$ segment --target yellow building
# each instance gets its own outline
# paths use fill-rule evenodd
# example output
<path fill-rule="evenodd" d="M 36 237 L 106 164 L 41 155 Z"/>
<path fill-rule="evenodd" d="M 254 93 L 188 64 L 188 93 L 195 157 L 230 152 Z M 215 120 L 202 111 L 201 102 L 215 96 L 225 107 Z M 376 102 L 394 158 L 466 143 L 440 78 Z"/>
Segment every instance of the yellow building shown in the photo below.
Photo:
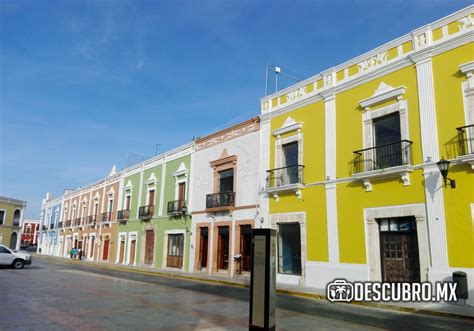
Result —
<path fill-rule="evenodd" d="M 24 201 L 7 197 L 0 197 L 0 243 L 13 249 L 19 249 L 20 244 L 21 240 L 21 227 L 23 218 L 24 210 L 26 206 L 26 202 Z"/>
<path fill-rule="evenodd" d="M 470 6 L 357 57 L 269 96 L 261 99 L 262 167 L 261 181 L 266 183 L 267 199 L 262 200 L 261 211 L 268 216 L 268 224 L 278 230 L 278 282 L 322 288 L 336 278 L 364 281 L 438 281 L 450 279 L 453 271 L 467 272 L 470 292 L 474 289 L 474 49 L 474 6 Z M 446 185 L 437 163 L 443 158 L 450 161 Z M 474 305 L 472 296 L 467 303 Z"/>

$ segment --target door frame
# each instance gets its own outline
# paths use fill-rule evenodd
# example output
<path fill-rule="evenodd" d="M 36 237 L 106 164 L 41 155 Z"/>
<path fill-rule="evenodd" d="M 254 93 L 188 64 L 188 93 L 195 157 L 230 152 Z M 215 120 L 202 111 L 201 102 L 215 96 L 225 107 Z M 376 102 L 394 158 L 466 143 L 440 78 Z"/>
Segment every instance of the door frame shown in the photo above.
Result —
<path fill-rule="evenodd" d="M 158 229 L 152 224 L 147 224 L 143 227 L 142 232 L 142 237 L 143 239 L 141 245 L 141 251 L 142 253 L 140 257 L 140 264 L 144 266 L 148 266 L 152 267 L 155 265 L 156 261 L 156 256 L 155 252 L 157 247 L 157 239 Z M 150 230 L 154 231 L 153 242 L 153 251 L 151 264 L 146 264 L 145 262 L 146 248 L 146 233 L 149 229 Z"/>
<path fill-rule="evenodd" d="M 424 282 L 428 281 L 428 271 L 430 264 L 430 257 L 431 253 L 428 238 L 427 221 L 425 204 L 411 204 L 407 205 L 399 205 L 364 209 L 365 231 L 366 257 L 368 264 L 368 280 L 382 282 L 382 261 L 381 257 L 379 225 L 376 219 L 385 218 L 390 218 L 414 216 L 416 221 L 419 257 L 420 277 L 420 281 Z"/>
<path fill-rule="evenodd" d="M 123 260 L 121 264 L 125 264 L 127 260 L 127 249 L 126 251 L 127 243 L 127 232 L 119 232 L 117 239 L 117 245 L 116 262 L 114 263 L 119 264 L 120 258 L 120 252 L 122 245 L 122 239 L 124 239 L 123 250 L 124 248 L 124 253 Z"/>
<path fill-rule="evenodd" d="M 171 230 L 167 230 L 164 232 L 163 249 L 162 268 L 165 268 L 175 270 L 180 270 L 184 271 L 188 268 L 186 268 L 187 262 L 187 255 L 186 251 L 187 245 L 187 240 L 188 240 L 185 229 L 175 229 Z M 181 269 L 175 268 L 169 268 L 166 266 L 167 264 L 168 248 L 168 235 L 170 235 L 171 234 L 182 234 L 183 236 L 183 261 Z"/>
<path fill-rule="evenodd" d="M 128 232 L 128 233 L 126 245 L 126 255 L 125 260 L 127 265 L 129 265 L 131 260 L 131 244 L 132 240 L 135 240 L 135 249 L 133 261 L 134 261 L 133 265 L 136 266 L 137 264 L 137 254 L 138 248 L 137 250 L 138 244 L 138 233 L 137 231 Z"/>

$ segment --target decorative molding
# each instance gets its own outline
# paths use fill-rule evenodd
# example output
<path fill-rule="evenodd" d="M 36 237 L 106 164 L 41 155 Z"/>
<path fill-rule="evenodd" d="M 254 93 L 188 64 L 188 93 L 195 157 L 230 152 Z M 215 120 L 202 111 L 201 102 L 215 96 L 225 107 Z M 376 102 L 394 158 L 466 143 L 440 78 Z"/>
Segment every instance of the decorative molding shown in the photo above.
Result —
<path fill-rule="evenodd" d="M 397 100 L 401 100 L 403 95 L 406 91 L 406 87 L 402 86 L 401 87 L 395 88 L 383 82 L 381 82 L 378 87 L 372 95 L 372 96 L 366 99 L 359 101 L 361 107 L 367 110 L 371 107 L 396 97 Z"/>
<path fill-rule="evenodd" d="M 289 115 L 281 127 L 273 131 L 273 136 L 278 136 L 289 132 L 301 130 L 303 123 L 299 122 L 297 122 L 292 118 Z"/>
<path fill-rule="evenodd" d="M 381 53 L 373 56 L 357 64 L 357 65 L 359 69 L 359 73 L 363 72 L 367 70 L 372 69 L 381 65 L 385 64 L 387 61 L 387 52 L 383 52 Z"/>
<path fill-rule="evenodd" d="M 359 173 L 353 175 L 353 178 L 357 180 L 362 180 L 367 192 L 372 191 L 372 183 L 374 180 L 378 180 L 387 178 L 400 177 L 403 182 L 404 187 L 410 185 L 409 173 L 414 172 L 414 167 L 410 165 L 403 165 L 399 166 Z"/>
<path fill-rule="evenodd" d="M 128 180 L 127 184 L 124 187 L 124 191 L 132 191 L 133 187 L 132 182 L 131 184 L 131 180 Z"/>
<path fill-rule="evenodd" d="M 174 172 L 173 173 L 174 178 L 176 179 L 181 176 L 187 176 L 189 171 L 186 167 L 184 163 L 185 162 L 181 162 L 178 167 L 178 169 Z"/>
<path fill-rule="evenodd" d="M 253 118 L 246 121 L 223 130 L 217 132 L 202 138 L 198 138 L 195 142 L 196 150 L 201 150 L 221 143 L 227 141 L 232 140 L 236 138 L 259 130 L 259 124 L 260 120 L 258 116 Z"/>
<path fill-rule="evenodd" d="M 286 94 L 287 102 L 291 102 L 295 101 L 295 100 L 305 96 L 307 93 L 307 91 L 306 86 L 304 86 L 296 89 Z"/>
<path fill-rule="evenodd" d="M 154 172 L 152 172 L 149 177 L 145 182 L 145 184 L 151 186 L 149 185 L 154 185 L 156 182 L 156 178 Z"/>

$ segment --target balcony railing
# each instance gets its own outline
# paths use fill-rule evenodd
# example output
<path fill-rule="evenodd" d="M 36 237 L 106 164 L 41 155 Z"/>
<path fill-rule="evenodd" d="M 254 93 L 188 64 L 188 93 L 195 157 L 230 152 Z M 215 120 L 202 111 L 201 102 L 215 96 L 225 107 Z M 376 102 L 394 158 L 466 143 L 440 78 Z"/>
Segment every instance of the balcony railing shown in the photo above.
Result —
<path fill-rule="evenodd" d="M 294 184 L 303 184 L 304 165 L 294 165 L 292 166 L 281 167 L 275 169 L 267 170 L 268 175 L 267 178 L 267 188 L 275 188 L 293 185 Z"/>
<path fill-rule="evenodd" d="M 402 140 L 402 141 L 359 150 L 353 152 L 355 156 L 353 163 L 354 173 L 359 173 L 382 169 L 398 166 L 411 164 L 411 146 L 413 142 L 408 140 Z"/>
<path fill-rule="evenodd" d="M 129 220 L 130 210 L 119 210 L 117 213 L 117 220 L 121 222 Z"/>
<path fill-rule="evenodd" d="M 49 229 L 52 230 L 56 227 L 55 226 L 54 224 L 50 224 Z"/>
<path fill-rule="evenodd" d="M 62 222 L 58 222 L 58 228 L 63 228 L 64 223 L 61 221 Z"/>
<path fill-rule="evenodd" d="M 148 220 L 152 218 L 153 213 L 154 209 L 154 205 L 150 205 L 146 206 L 141 206 L 139 209 L 139 218 L 143 220 Z"/>
<path fill-rule="evenodd" d="M 73 224 L 74 226 L 78 226 L 82 225 L 82 218 L 77 218 L 75 219 L 74 220 Z"/>
<path fill-rule="evenodd" d="M 65 225 L 63 226 L 67 227 L 71 227 L 72 225 L 72 221 L 70 220 L 66 220 L 65 223 Z"/>
<path fill-rule="evenodd" d="M 101 222 L 109 222 L 111 221 L 112 213 L 110 212 L 105 212 L 101 214 Z"/>
<path fill-rule="evenodd" d="M 456 128 L 458 132 L 458 133 L 459 155 L 463 155 L 474 154 L 474 124 L 470 125 Z"/>
<path fill-rule="evenodd" d="M 206 209 L 229 209 L 235 205 L 235 192 L 218 192 L 220 193 L 207 194 L 206 197 Z"/>
<path fill-rule="evenodd" d="M 186 206 L 186 201 L 184 200 L 175 200 L 173 201 L 169 201 L 168 203 L 167 214 L 170 215 L 175 215 L 182 214 L 183 212 L 183 208 L 187 207 Z"/>

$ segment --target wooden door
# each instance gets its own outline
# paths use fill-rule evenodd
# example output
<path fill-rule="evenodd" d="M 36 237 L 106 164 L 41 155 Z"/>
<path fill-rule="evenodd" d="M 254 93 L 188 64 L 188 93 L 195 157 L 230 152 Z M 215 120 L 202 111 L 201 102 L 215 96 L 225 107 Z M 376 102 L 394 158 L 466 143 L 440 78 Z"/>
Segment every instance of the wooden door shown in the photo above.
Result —
<path fill-rule="evenodd" d="M 225 227 L 218 227 L 218 245 L 217 268 L 220 269 L 228 269 L 229 259 L 229 229 L 226 225 Z"/>
<path fill-rule="evenodd" d="M 167 263 L 167 267 L 177 268 L 181 269 L 183 264 L 183 258 L 184 238 L 184 234 L 169 234 L 168 237 L 168 242 Z"/>
<path fill-rule="evenodd" d="M 200 229 L 200 253 L 199 251 L 200 262 L 201 268 L 207 268 L 208 256 L 208 228 L 206 227 Z"/>
<path fill-rule="evenodd" d="M 250 271 L 251 246 L 251 230 L 252 226 L 250 225 L 242 225 L 240 230 L 240 245 L 241 263 L 242 271 Z"/>
<path fill-rule="evenodd" d="M 420 282 L 420 272 L 418 246 L 416 232 L 406 233 L 397 233 L 389 232 L 389 233 L 380 233 L 380 239 L 382 263 L 382 274 L 384 282 Z"/>
<path fill-rule="evenodd" d="M 123 263 L 124 257 L 125 240 L 121 240 L 120 245 L 119 262 L 119 263 Z"/>
<path fill-rule="evenodd" d="M 92 259 L 94 258 L 95 242 L 95 237 L 91 237 L 91 245 L 90 250 L 91 250 L 90 254 L 90 258 Z"/>
<path fill-rule="evenodd" d="M 150 206 L 154 206 L 155 196 L 155 192 L 156 191 L 152 190 L 148 192 L 150 193 L 149 194 L 148 205 Z"/>
<path fill-rule="evenodd" d="M 178 192 L 178 196 L 179 204 L 178 208 L 181 209 L 184 205 L 185 197 L 186 187 L 186 183 L 182 182 L 184 183 L 179 183 Z"/>
<path fill-rule="evenodd" d="M 108 260 L 109 248 L 110 240 L 106 239 L 108 240 L 104 240 L 103 255 L 103 260 Z"/>
<path fill-rule="evenodd" d="M 87 243 L 88 239 L 86 238 L 85 237 L 83 244 L 84 242 L 82 252 L 83 257 L 87 257 Z"/>
<path fill-rule="evenodd" d="M 134 264 L 135 260 L 136 244 L 136 240 L 132 240 L 130 244 L 130 260 L 129 264 L 132 265 Z"/>
<path fill-rule="evenodd" d="M 153 261 L 154 245 L 154 230 L 146 230 L 146 234 L 145 251 L 145 256 L 144 263 L 147 264 L 151 265 Z"/>

